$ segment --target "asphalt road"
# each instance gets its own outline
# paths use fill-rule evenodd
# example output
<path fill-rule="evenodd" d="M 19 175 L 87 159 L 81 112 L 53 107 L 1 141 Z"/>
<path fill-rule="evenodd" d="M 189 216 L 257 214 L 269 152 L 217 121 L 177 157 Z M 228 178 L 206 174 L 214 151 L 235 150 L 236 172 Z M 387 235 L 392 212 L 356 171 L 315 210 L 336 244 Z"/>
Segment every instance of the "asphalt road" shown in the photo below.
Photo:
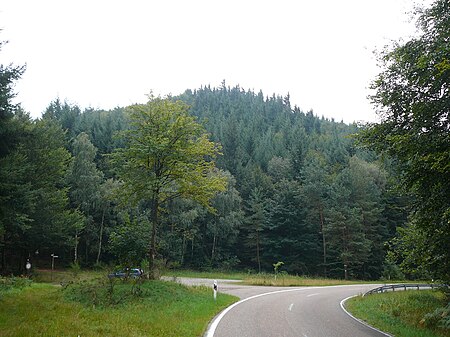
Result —
<path fill-rule="evenodd" d="M 389 335 L 373 329 L 357 321 L 346 313 L 341 307 L 341 301 L 346 298 L 374 288 L 379 285 L 360 285 L 325 287 L 303 287 L 295 288 L 273 287 L 261 287 L 245 286 L 218 279 L 219 291 L 240 297 L 241 301 L 226 309 L 212 321 L 205 336 L 210 337 L 367 337 L 384 337 Z M 179 279 L 176 281 L 184 283 L 212 285 L 212 280 L 195 280 Z"/>

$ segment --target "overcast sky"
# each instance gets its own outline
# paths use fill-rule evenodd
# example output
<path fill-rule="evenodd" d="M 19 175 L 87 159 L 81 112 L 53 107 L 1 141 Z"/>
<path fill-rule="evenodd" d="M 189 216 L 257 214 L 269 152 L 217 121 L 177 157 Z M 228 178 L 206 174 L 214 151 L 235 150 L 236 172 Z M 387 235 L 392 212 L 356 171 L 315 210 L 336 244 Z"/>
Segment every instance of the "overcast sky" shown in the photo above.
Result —
<path fill-rule="evenodd" d="M 262 90 L 266 96 L 290 94 L 291 102 L 305 111 L 312 109 L 316 115 L 347 121 L 376 121 L 376 115 L 367 98 L 369 83 L 379 71 L 373 51 L 402 37 L 406 40 L 416 31 L 409 14 L 415 3 L 411 0 L 272 0 L 220 0 L 130 0 L 126 1 L 102 0 L 2 0 L 0 4 L 0 39 L 9 41 L 0 53 L 0 63 L 27 64 L 27 70 L 15 87 L 18 102 L 35 117 L 39 116 L 49 103 L 56 98 L 85 107 L 109 109 L 145 101 L 150 90 L 157 94 L 178 94 L 189 88 L 194 89 L 204 85 L 219 86 L 223 79 L 230 87 L 239 84 L 242 89 Z"/>

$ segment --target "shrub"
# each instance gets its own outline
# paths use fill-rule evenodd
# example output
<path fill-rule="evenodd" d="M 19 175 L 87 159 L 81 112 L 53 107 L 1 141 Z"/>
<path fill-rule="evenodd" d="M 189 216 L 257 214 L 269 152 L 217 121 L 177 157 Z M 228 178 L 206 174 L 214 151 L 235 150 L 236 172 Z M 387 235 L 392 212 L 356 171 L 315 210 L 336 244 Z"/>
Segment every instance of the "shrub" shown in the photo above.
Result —
<path fill-rule="evenodd" d="M 109 279 L 105 278 L 88 280 L 76 282 L 71 282 L 63 286 L 64 297 L 69 300 L 81 303 L 87 306 L 98 307 L 102 308 L 105 307 L 115 306 L 127 303 L 135 299 L 136 298 L 144 296 L 144 292 L 142 289 L 142 279 L 117 279 L 113 278 Z"/>
<path fill-rule="evenodd" d="M 20 277 L 0 277 L 0 296 L 12 290 L 16 289 L 20 290 L 31 285 L 32 281 L 28 278 Z"/>
<path fill-rule="evenodd" d="M 435 329 L 436 328 L 442 328 L 448 330 L 450 330 L 450 303 L 444 307 L 438 308 L 433 312 L 425 315 L 421 322 L 424 326 Z"/>

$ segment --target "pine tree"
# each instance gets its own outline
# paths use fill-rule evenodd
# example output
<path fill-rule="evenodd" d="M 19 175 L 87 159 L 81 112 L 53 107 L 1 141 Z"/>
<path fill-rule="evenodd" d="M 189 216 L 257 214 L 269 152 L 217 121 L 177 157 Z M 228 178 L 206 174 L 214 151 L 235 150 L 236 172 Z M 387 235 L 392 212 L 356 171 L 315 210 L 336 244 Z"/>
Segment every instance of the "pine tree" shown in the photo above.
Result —
<path fill-rule="evenodd" d="M 259 273 L 262 271 L 262 263 L 261 259 L 262 253 L 262 247 L 264 243 L 264 233 L 267 228 L 268 219 L 267 216 L 267 202 L 261 190 L 255 187 L 252 191 L 246 207 L 247 215 L 245 222 L 246 240 L 246 246 L 251 252 L 251 261 L 255 262 Z"/>

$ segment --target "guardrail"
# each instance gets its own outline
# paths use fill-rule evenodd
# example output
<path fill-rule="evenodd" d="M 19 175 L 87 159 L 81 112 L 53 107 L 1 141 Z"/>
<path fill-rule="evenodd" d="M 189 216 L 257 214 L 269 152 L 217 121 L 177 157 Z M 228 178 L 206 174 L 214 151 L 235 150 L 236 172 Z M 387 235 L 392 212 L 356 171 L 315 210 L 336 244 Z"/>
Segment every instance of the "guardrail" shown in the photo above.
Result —
<path fill-rule="evenodd" d="M 370 290 L 363 294 L 363 297 L 370 294 L 387 292 L 390 291 L 394 291 L 397 289 L 406 291 L 408 288 L 417 290 L 424 289 L 433 289 L 437 288 L 448 287 L 447 285 L 441 284 L 393 284 L 391 285 L 387 285 L 375 288 L 371 290 Z"/>

